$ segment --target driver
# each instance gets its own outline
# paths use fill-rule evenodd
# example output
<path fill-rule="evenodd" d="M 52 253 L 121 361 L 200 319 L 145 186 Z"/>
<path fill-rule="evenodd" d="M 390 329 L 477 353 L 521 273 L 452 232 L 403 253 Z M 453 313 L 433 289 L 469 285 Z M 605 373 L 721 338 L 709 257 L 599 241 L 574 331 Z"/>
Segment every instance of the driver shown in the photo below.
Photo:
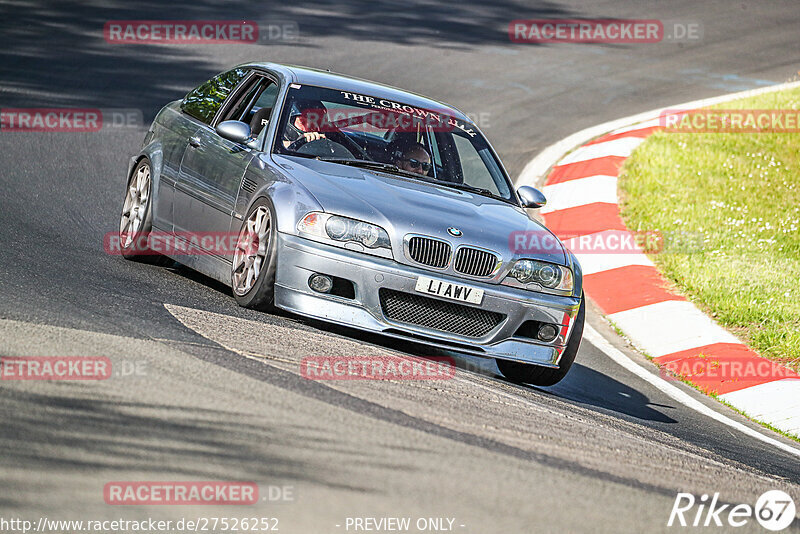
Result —
<path fill-rule="evenodd" d="M 288 147 L 303 139 L 306 143 L 322 139 L 327 139 L 342 144 L 347 143 L 346 136 L 330 122 L 327 115 L 328 111 L 324 104 L 320 101 L 301 100 L 295 103 L 287 126 L 284 130 L 284 147 Z M 328 133 L 320 133 L 321 128 Z"/>
<path fill-rule="evenodd" d="M 392 152 L 393 164 L 402 170 L 412 173 L 427 176 L 431 168 L 431 159 L 425 147 L 419 143 L 415 142 L 399 148 Z"/>

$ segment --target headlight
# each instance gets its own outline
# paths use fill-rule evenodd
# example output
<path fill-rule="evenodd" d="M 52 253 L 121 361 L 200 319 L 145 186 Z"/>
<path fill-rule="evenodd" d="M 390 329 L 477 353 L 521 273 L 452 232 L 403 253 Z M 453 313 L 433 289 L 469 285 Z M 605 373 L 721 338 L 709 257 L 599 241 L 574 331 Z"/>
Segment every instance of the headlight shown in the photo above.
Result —
<path fill-rule="evenodd" d="M 571 269 L 554 264 L 534 260 L 524 259 L 517 260 L 508 276 L 515 279 L 522 284 L 535 283 L 547 289 L 570 291 L 573 289 L 573 279 Z"/>
<path fill-rule="evenodd" d="M 328 236 L 333 239 L 338 240 L 343 240 L 348 232 L 349 226 L 348 221 L 341 217 L 330 217 L 325 224 L 325 229 Z"/>
<path fill-rule="evenodd" d="M 318 212 L 311 212 L 301 219 L 297 226 L 298 232 L 342 242 L 353 242 L 358 243 L 367 248 L 372 249 L 384 248 L 391 249 L 391 245 L 388 234 L 382 227 L 365 222 L 345 217 Z"/>

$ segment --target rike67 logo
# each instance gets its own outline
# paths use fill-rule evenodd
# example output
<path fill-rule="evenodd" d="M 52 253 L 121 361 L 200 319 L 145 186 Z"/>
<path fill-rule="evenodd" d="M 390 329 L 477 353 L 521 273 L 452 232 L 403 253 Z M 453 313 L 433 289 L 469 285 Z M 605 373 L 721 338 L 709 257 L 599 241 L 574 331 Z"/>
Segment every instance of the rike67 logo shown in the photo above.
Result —
<path fill-rule="evenodd" d="M 741 527 L 746 525 L 754 518 L 765 529 L 776 532 L 786 529 L 794 522 L 796 514 L 796 506 L 791 496 L 780 490 L 770 490 L 761 495 L 757 500 L 754 507 L 747 504 L 720 504 L 719 499 L 719 493 L 714 493 L 712 497 L 705 493 L 698 499 L 691 493 L 678 493 L 674 503 L 667 523 L 668 527 L 676 526 L 685 527 Z"/>

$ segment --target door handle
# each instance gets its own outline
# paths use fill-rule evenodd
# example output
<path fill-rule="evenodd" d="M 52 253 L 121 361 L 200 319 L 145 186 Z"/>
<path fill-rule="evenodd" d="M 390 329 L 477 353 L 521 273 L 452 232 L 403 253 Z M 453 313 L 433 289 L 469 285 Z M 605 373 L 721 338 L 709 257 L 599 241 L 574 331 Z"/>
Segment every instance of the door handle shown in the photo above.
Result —
<path fill-rule="evenodd" d="M 194 136 L 189 138 L 189 144 L 193 147 L 199 147 L 200 145 L 200 139 L 198 136 Z"/>

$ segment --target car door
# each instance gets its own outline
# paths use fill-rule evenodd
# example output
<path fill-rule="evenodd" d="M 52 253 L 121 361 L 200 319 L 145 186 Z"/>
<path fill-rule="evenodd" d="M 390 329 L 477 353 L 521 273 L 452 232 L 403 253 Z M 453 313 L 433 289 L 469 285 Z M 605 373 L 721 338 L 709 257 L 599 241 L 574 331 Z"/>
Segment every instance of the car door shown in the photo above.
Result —
<path fill-rule="evenodd" d="M 174 217 L 173 209 L 175 189 L 179 173 L 181 161 L 187 145 L 188 138 L 192 136 L 197 128 L 197 121 L 180 111 L 180 102 L 168 106 L 161 113 L 148 134 L 148 140 L 156 139 L 160 144 L 162 159 L 161 173 L 158 182 L 158 191 L 154 198 L 156 203 L 153 213 L 153 227 L 158 230 L 172 233 Z"/>
<path fill-rule="evenodd" d="M 229 231 L 231 218 L 242 178 L 256 151 L 251 147 L 224 139 L 216 133 L 214 126 L 225 120 L 242 120 L 249 123 L 259 97 L 272 82 L 261 75 L 251 74 L 241 81 L 236 89 L 232 91 L 211 123 L 200 125 L 190 138 L 181 163 L 175 198 L 175 231 L 181 233 L 186 232 L 194 234 L 218 234 Z"/>
<path fill-rule="evenodd" d="M 245 146 L 223 139 L 210 127 L 199 127 L 190 139 L 182 160 L 175 195 L 175 231 L 204 234 L 227 231 L 241 179 L 252 158 L 251 150 Z"/>
<path fill-rule="evenodd" d="M 201 170 L 197 162 L 201 152 L 210 155 L 212 150 L 213 138 L 216 134 L 213 129 L 214 120 L 225 102 L 237 86 L 251 73 L 247 70 L 238 68 L 223 73 L 200 85 L 186 96 L 180 106 L 181 112 L 189 125 L 182 130 L 187 135 L 183 140 L 183 150 L 177 166 L 178 170 L 174 186 L 173 205 L 173 227 L 175 232 L 179 234 L 187 232 L 200 231 L 204 228 L 214 227 L 214 220 L 219 218 L 215 212 L 208 210 L 207 205 L 226 211 L 225 194 L 218 192 L 201 178 Z M 197 211 L 203 222 L 199 226 L 193 223 L 187 224 L 192 218 L 193 211 Z M 194 171 L 187 174 L 186 169 Z"/>

